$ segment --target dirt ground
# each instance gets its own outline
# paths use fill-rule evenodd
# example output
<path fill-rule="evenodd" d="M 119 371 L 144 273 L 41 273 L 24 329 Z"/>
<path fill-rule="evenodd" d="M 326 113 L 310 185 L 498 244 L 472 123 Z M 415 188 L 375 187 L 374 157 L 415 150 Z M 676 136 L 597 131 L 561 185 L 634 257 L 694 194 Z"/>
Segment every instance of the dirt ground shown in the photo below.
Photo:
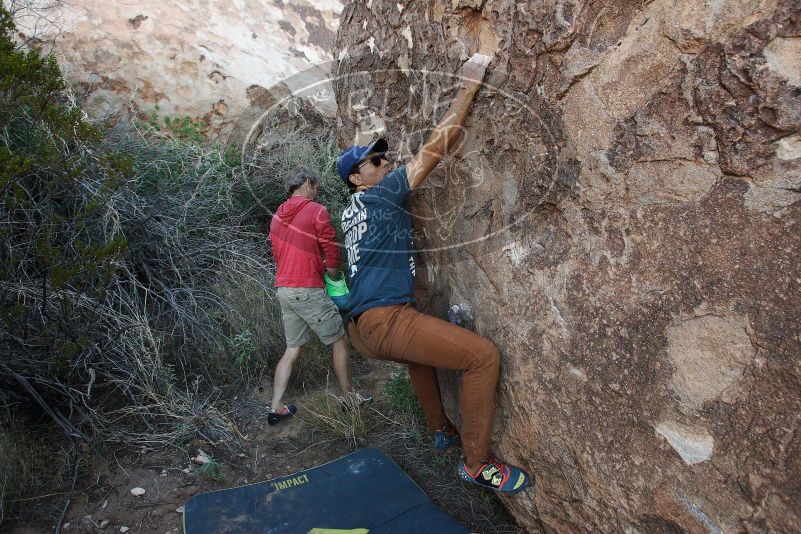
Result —
<path fill-rule="evenodd" d="M 319 424 L 310 412 L 324 387 L 301 394 L 290 390 L 284 400 L 298 404 L 298 414 L 292 419 L 270 427 L 266 419 L 270 383 L 264 383 L 244 400 L 249 419 L 240 422 L 247 438 L 242 449 L 230 451 L 223 447 L 198 441 L 181 448 L 154 450 L 147 449 L 111 451 L 105 458 L 96 458 L 83 468 L 64 520 L 63 533 L 182 533 L 182 507 L 193 495 L 267 480 L 317 466 L 366 446 L 378 447 L 395 460 L 435 502 L 473 532 L 522 533 L 495 496 L 480 488 L 467 487 L 456 479 L 454 469 L 456 457 L 434 454 L 429 435 L 414 439 L 383 416 L 390 411 L 384 391 L 389 377 L 399 368 L 393 363 L 360 360 L 354 370 L 354 377 L 360 390 L 374 394 L 375 400 L 371 406 L 380 424 L 373 425 L 365 438 L 353 441 L 319 432 Z M 57 503 L 14 525 L 10 531 L 14 534 L 54 532 Z M 221 473 L 197 465 L 191 461 L 199 448 L 213 457 Z M 132 495 L 131 489 L 139 487 L 146 491 L 142 496 Z"/>

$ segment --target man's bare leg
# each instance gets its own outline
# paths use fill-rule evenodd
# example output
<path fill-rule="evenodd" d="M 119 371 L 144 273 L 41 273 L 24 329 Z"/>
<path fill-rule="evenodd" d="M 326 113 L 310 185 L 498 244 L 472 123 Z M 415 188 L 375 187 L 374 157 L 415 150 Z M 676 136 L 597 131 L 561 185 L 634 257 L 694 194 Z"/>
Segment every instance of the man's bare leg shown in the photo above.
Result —
<path fill-rule="evenodd" d="M 344 335 L 332 344 L 333 359 L 334 371 L 344 396 L 351 392 L 351 367 L 350 354 L 347 337 Z"/>
<path fill-rule="evenodd" d="M 282 397 L 286 389 L 295 362 L 300 355 L 302 347 L 287 347 L 283 355 L 276 366 L 273 382 L 273 392 L 271 406 L 272 411 L 280 410 Z"/>

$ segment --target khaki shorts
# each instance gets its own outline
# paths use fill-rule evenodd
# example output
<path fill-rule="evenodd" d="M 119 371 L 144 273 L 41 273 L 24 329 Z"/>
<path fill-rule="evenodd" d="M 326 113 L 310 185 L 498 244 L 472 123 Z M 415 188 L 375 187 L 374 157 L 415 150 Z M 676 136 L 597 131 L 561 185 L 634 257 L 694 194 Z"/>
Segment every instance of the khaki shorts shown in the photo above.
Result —
<path fill-rule="evenodd" d="M 336 306 L 328 296 L 323 288 L 278 287 L 277 294 L 280 302 L 287 347 L 299 347 L 305 344 L 309 339 L 309 331 L 313 330 L 325 345 L 330 345 L 345 335 L 343 321 Z"/>

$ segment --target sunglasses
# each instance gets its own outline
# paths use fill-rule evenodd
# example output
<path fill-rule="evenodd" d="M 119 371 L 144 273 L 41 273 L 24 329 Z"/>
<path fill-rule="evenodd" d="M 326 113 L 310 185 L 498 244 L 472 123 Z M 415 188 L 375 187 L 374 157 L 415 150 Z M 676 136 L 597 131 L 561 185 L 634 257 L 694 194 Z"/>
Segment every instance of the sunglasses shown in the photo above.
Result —
<path fill-rule="evenodd" d="M 379 167 L 382 161 L 389 161 L 385 154 L 379 154 L 381 155 L 376 155 L 369 158 L 357 164 L 357 168 L 361 168 L 364 164 L 368 162 L 372 163 L 375 167 Z"/>

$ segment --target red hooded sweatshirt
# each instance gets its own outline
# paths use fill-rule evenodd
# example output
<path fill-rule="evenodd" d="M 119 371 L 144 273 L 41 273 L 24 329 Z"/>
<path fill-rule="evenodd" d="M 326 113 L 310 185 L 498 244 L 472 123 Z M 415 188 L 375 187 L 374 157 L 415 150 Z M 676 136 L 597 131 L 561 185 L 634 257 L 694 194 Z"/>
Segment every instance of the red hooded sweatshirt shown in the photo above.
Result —
<path fill-rule="evenodd" d="M 340 259 L 335 232 L 331 224 L 330 216 L 325 207 L 301 196 L 292 196 L 279 207 L 270 224 L 270 237 L 277 266 L 276 287 L 324 287 L 323 276 L 325 268 L 339 269 Z"/>

